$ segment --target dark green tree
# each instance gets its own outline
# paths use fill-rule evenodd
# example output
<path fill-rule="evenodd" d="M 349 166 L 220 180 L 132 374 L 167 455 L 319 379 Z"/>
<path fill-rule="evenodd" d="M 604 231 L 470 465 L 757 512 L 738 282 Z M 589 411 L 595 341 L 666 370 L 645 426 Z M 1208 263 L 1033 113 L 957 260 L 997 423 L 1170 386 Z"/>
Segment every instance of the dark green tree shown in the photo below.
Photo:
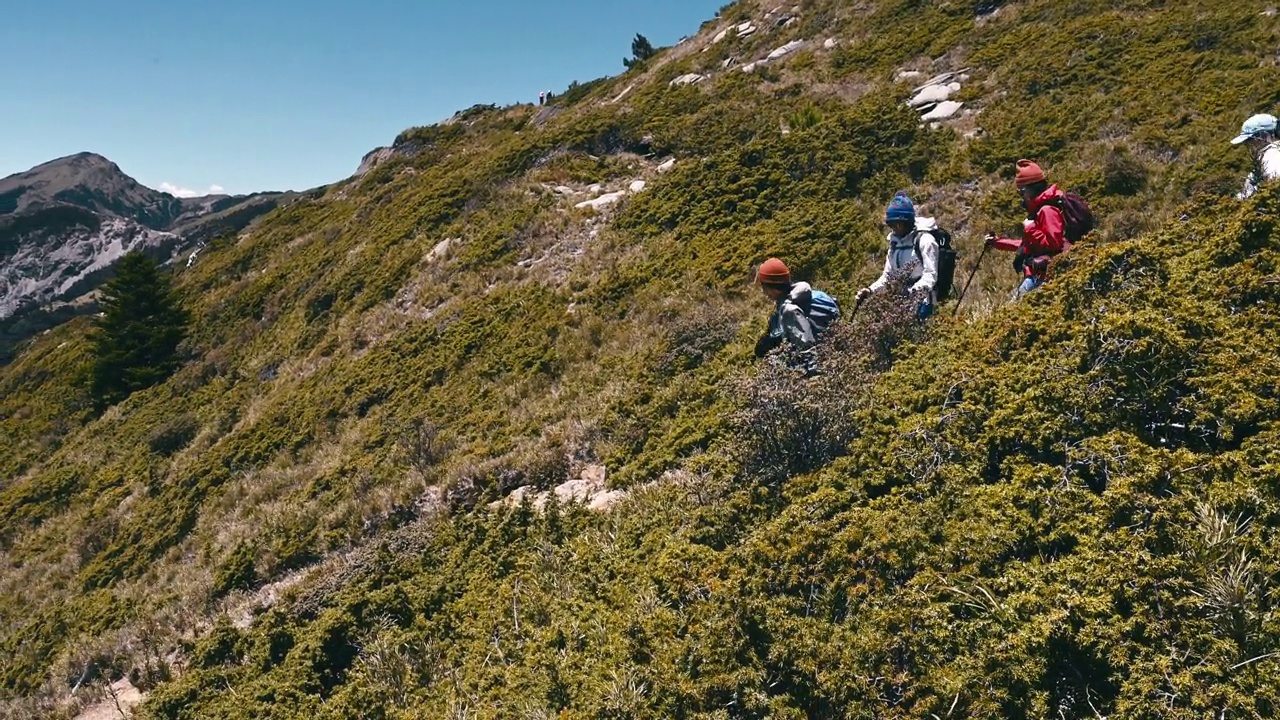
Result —
<path fill-rule="evenodd" d="M 94 350 L 89 389 L 100 408 L 120 401 L 135 391 L 151 386 L 169 377 L 180 365 L 176 347 L 186 337 L 188 318 L 170 284 L 170 278 L 155 261 L 136 250 L 125 255 L 117 264 L 115 277 L 103 286 L 101 300 L 102 313 L 90 334 Z"/>
<path fill-rule="evenodd" d="M 632 58 L 623 60 L 624 64 L 627 68 L 631 68 L 642 63 L 646 60 L 653 56 L 656 52 L 649 40 L 641 34 L 637 33 L 631 44 Z"/>

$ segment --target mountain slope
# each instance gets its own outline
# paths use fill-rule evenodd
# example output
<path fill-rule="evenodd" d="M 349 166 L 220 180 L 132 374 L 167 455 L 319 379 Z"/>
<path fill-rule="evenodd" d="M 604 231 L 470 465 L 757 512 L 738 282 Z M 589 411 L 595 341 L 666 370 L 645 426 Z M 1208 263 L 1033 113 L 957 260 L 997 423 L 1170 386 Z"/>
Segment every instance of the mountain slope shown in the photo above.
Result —
<path fill-rule="evenodd" d="M 0 215 L 21 213 L 59 205 L 70 205 L 93 211 L 98 214 L 132 219 L 154 230 L 166 229 L 183 210 L 183 201 L 171 195 L 142 186 L 122 172 L 118 166 L 100 155 L 85 152 L 44 163 L 29 170 L 0 180 Z"/>
<path fill-rule="evenodd" d="M 277 193 L 182 199 L 140 185 L 106 158 L 90 153 L 81 153 L 40 165 L 26 172 L 0 179 L 0 362 L 8 360 L 22 341 L 73 316 L 91 311 L 94 306 L 85 296 L 108 277 L 116 260 L 129 250 L 140 250 L 165 261 L 223 234 L 238 232 L 259 216 L 274 209 L 290 196 Z"/>
<path fill-rule="evenodd" d="M 1246 115 L 1276 104 L 1276 23 L 1262 5 L 1027 2 L 974 14 L 971 4 L 806 2 L 787 12 L 744 1 L 638 68 L 561 93 L 552 107 L 475 107 L 440 125 L 408 129 L 352 178 L 304 196 L 245 232 L 211 241 L 193 266 L 174 268 L 195 320 L 187 365 L 173 378 L 94 418 L 74 381 L 86 361 L 83 317 L 47 333 L 0 373 L 0 472 L 0 696 L 9 715 L 65 713 L 120 673 L 148 693 L 148 717 L 398 717 L 441 716 L 820 717 L 1271 716 L 1276 701 L 1275 494 L 1269 475 L 1275 438 L 1275 190 L 1245 204 L 1231 200 L 1249 159 L 1226 143 Z M 1030 155 L 1100 210 L 1102 229 L 1056 265 L 1053 283 L 1019 305 L 1003 303 L 1016 278 L 1004 257 L 986 259 L 957 318 L 946 307 L 924 335 L 882 296 L 843 323 L 819 379 L 808 383 L 748 358 L 769 307 L 750 283 L 752 266 L 774 253 L 845 303 L 883 264 L 882 208 L 900 187 L 957 233 L 967 273 L 985 229 L 1013 232 L 1022 218 L 1010 187 L 1013 160 Z M 490 503 L 599 476 L 624 497 L 610 510 Z M 961 109 L 935 124 L 907 104 L 925 79 L 948 72 Z"/>

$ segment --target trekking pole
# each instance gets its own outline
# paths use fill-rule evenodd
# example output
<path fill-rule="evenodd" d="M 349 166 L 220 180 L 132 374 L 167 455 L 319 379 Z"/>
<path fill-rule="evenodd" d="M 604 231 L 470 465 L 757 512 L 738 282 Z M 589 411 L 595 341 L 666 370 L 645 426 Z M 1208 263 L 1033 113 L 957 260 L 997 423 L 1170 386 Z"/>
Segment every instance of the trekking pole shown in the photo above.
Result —
<path fill-rule="evenodd" d="M 953 315 L 958 315 L 959 308 L 971 282 L 981 264 L 984 257 L 990 246 L 984 242 L 984 246 L 975 265 L 968 278 L 959 296 Z"/>

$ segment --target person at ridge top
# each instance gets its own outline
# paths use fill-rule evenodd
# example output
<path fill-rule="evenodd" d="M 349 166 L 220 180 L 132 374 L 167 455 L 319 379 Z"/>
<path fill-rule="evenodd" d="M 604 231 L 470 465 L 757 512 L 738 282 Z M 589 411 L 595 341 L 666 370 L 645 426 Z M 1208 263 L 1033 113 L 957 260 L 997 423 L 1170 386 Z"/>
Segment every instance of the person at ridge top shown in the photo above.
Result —
<path fill-rule="evenodd" d="M 931 218 L 917 217 L 913 203 L 904 191 L 899 191 L 891 201 L 886 210 L 885 222 L 890 229 L 887 239 L 889 245 L 883 270 L 879 278 L 870 285 L 858 291 L 856 299 L 860 302 L 886 286 L 892 273 L 906 270 L 914 283 L 907 292 L 921 296 L 917 311 L 917 318 L 925 319 L 932 313 L 934 305 L 934 289 L 938 275 L 938 242 L 930 231 L 937 229 L 937 223 Z"/>
<path fill-rule="evenodd" d="M 1020 297 L 1042 285 L 1046 278 L 1050 259 L 1066 250 L 1065 223 L 1063 214 L 1058 204 L 1064 195 L 1056 184 L 1050 186 L 1040 165 L 1022 158 L 1016 162 L 1015 185 L 1029 216 L 1023 222 L 1023 236 L 1021 240 L 1001 237 L 988 233 L 985 238 L 987 246 L 1004 251 L 1015 252 L 1014 268 L 1023 273 L 1024 278 L 1014 297 Z"/>
<path fill-rule="evenodd" d="M 1232 144 L 1246 144 L 1254 157 L 1253 169 L 1246 179 L 1243 191 L 1235 196 L 1242 201 L 1252 196 L 1263 183 L 1280 178 L 1280 144 L 1276 140 L 1277 118 L 1269 114 L 1255 114 L 1243 123 L 1240 134 L 1231 140 Z"/>

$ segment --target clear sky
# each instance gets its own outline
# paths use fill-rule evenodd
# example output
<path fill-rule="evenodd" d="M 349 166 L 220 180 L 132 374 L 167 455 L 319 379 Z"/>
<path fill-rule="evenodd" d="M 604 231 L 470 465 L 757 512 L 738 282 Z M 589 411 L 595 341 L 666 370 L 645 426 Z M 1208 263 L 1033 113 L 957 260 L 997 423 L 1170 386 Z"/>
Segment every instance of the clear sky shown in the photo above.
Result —
<path fill-rule="evenodd" d="M 280 0 L 221 0 L 217 3 L 164 0 L 0 0 L 0 46 L 8 59 L 0 76 L 0 178 L 81 150 L 103 154 L 142 184 L 171 191 L 221 188 L 230 193 L 309 188 L 349 177 L 366 151 L 389 143 L 404 128 L 435 123 L 472 104 L 536 101 L 539 90 L 561 91 L 571 82 L 620 73 L 636 31 L 659 47 L 694 33 L 726 0 Z"/>

